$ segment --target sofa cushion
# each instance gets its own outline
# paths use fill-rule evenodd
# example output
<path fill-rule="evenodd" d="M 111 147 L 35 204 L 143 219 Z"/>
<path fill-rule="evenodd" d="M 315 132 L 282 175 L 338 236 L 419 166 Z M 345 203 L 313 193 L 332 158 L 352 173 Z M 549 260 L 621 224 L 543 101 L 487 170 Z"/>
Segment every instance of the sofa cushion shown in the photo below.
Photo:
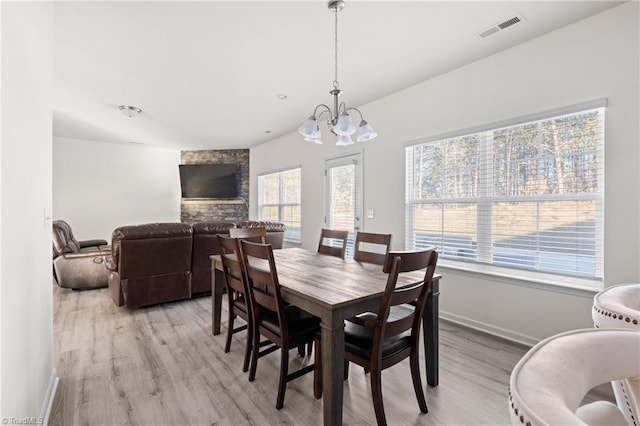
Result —
<path fill-rule="evenodd" d="M 235 227 L 235 224 L 233 222 L 221 221 L 210 221 L 206 222 L 197 222 L 192 225 L 194 234 L 228 234 L 230 229 Z"/>
<path fill-rule="evenodd" d="M 113 265 L 119 265 L 119 260 L 121 241 L 126 240 L 157 239 L 161 238 L 192 237 L 193 231 L 191 225 L 182 223 L 154 223 L 131 226 L 123 226 L 115 229 L 112 234 L 112 242 L 111 246 L 113 261 Z M 191 256 L 191 250 L 189 250 L 189 256 Z"/>
<path fill-rule="evenodd" d="M 268 221 L 258 221 L 252 220 L 254 221 L 245 221 L 236 223 L 236 228 L 257 228 L 262 227 L 266 228 L 266 232 L 283 232 L 287 229 L 284 223 Z"/>
<path fill-rule="evenodd" d="M 284 223 L 268 221 L 263 221 L 253 220 L 251 221 L 245 221 L 236 223 L 236 228 L 256 228 L 263 227 L 266 229 L 267 233 L 265 240 L 266 244 L 271 244 L 273 249 L 280 249 L 283 247 L 284 237 L 284 233 L 286 229 L 286 225 Z"/>

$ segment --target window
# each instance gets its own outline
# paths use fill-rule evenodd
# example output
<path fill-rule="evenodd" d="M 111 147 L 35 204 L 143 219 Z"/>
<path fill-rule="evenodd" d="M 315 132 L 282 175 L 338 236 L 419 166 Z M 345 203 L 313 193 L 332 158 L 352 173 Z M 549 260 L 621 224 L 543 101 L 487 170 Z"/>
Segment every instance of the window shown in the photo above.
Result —
<path fill-rule="evenodd" d="M 299 243 L 301 239 L 301 168 L 300 167 L 258 176 L 258 214 L 260 220 L 281 222 L 286 225 L 286 229 L 284 239 L 286 241 Z"/>
<path fill-rule="evenodd" d="M 531 279 L 531 273 L 542 273 L 588 279 L 588 285 L 597 286 L 602 279 L 603 259 L 603 180 L 604 108 L 601 101 L 597 108 L 575 110 L 508 125 L 425 142 L 406 147 L 406 241 L 409 248 L 436 246 L 442 259 L 453 260 L 452 267 L 476 264 L 491 265 L 490 270 L 521 277 L 516 270 L 525 270 L 527 279 Z"/>

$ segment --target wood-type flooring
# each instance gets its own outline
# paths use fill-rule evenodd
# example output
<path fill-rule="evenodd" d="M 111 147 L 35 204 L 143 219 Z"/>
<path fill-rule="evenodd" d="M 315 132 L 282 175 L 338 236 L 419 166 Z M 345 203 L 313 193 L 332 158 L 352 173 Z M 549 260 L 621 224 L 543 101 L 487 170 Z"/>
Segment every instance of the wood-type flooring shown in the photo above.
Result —
<path fill-rule="evenodd" d="M 54 367 L 60 380 L 50 418 L 50 425 L 276 425 L 322 425 L 322 401 L 313 399 L 312 373 L 288 383 L 283 410 L 275 410 L 279 362 L 279 351 L 259 359 L 256 381 L 250 383 L 242 369 L 245 333 L 235 334 L 229 354 L 223 351 L 226 334 L 226 298 L 223 302 L 222 331 L 218 336 L 211 335 L 211 297 L 205 297 L 132 310 L 114 305 L 107 290 L 74 291 L 54 286 Z M 420 365 L 429 413 L 421 414 L 412 387 L 408 359 L 383 372 L 383 397 L 388 425 L 509 425 L 510 421 L 507 400 L 508 381 L 511 370 L 526 351 L 527 347 L 445 321 L 440 321 L 440 385 L 435 388 L 426 386 L 425 367 Z M 370 391 L 369 376 L 358 366 L 352 364 L 348 380 L 344 382 L 343 424 L 348 425 L 375 425 L 375 418 Z M 313 357 L 301 358 L 292 350 L 290 370 L 312 361 Z M 612 400 L 610 388 L 603 385 L 588 396 Z"/>

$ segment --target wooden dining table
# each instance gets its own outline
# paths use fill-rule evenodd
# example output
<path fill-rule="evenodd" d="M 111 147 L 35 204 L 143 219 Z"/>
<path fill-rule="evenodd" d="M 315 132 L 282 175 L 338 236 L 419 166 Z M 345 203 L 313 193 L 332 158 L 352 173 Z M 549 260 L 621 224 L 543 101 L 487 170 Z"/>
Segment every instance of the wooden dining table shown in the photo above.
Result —
<path fill-rule="evenodd" d="M 277 272 L 284 301 L 301 308 L 321 318 L 323 393 L 323 407 L 324 425 L 342 425 L 343 390 L 344 330 L 344 320 L 363 312 L 370 311 L 377 312 L 387 280 L 387 275 L 382 270 L 382 266 L 324 255 L 300 248 L 274 250 Z M 423 334 L 428 384 L 433 387 L 438 386 L 438 302 L 440 274 L 435 274 L 432 280 L 423 315 Z M 212 333 L 217 336 L 220 332 L 221 310 L 224 284 L 222 279 L 216 279 L 215 269 L 222 270 L 222 264 L 219 254 L 211 257 L 212 269 Z M 409 280 L 416 281 L 424 277 L 424 270 L 420 273 L 406 274 Z"/>

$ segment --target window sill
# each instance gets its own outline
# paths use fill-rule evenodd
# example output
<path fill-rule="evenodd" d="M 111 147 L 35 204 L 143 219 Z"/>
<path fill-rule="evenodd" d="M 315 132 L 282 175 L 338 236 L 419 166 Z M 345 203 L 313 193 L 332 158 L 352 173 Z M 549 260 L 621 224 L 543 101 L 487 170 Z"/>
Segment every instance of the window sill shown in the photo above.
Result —
<path fill-rule="evenodd" d="M 558 292 L 567 294 L 580 295 L 591 297 L 595 294 L 603 289 L 603 285 L 602 281 L 556 275 L 531 271 L 522 271 L 498 267 L 490 265 L 456 261 L 448 259 L 439 259 L 438 264 L 438 268 L 448 269 L 481 276 L 496 278 L 500 281 L 511 284 Z"/>

